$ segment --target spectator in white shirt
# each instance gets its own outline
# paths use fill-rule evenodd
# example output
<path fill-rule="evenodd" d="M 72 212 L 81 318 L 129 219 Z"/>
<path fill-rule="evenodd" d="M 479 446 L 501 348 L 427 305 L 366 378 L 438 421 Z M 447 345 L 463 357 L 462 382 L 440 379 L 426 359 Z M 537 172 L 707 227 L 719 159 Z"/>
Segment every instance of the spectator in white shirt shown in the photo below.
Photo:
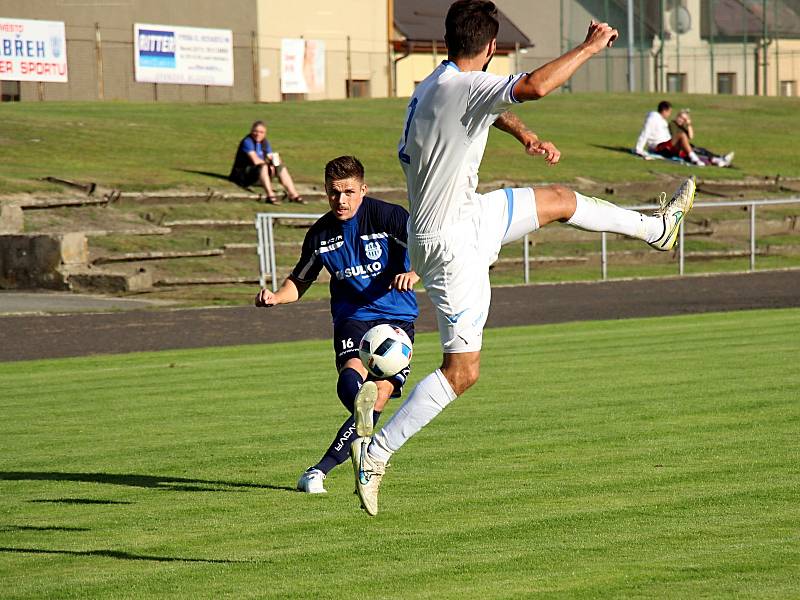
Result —
<path fill-rule="evenodd" d="M 646 156 L 648 152 L 655 152 L 657 147 L 666 142 L 670 142 L 671 137 L 668 120 L 672 112 L 672 105 L 667 101 L 661 101 L 658 106 L 656 111 L 648 113 L 643 126 L 636 143 L 635 150 L 636 154 Z"/>

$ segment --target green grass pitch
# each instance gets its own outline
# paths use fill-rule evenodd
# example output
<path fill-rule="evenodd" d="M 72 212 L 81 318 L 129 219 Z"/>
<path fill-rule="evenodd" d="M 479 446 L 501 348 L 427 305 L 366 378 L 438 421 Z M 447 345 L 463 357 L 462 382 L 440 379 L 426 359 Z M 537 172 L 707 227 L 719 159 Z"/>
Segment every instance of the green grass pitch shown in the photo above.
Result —
<path fill-rule="evenodd" d="M 240 138 L 247 134 L 253 119 L 265 119 L 269 124 L 268 136 L 300 184 L 321 186 L 325 162 L 342 154 L 357 154 L 365 163 L 367 180 L 372 186 L 402 186 L 403 178 L 395 150 L 405 120 L 407 98 L 264 104 L 198 104 L 103 102 L 73 103 L 5 103 L 0 106 L 0 151 L 0 194 L 64 190 L 59 186 L 38 180 L 48 175 L 91 182 L 128 191 L 179 188 L 238 190 L 230 184 L 198 173 L 203 171 L 227 176 Z M 526 155 L 512 137 L 495 132 L 490 138 L 480 174 L 482 183 L 494 181 L 526 183 L 575 182 L 578 176 L 604 182 L 653 181 L 659 174 L 686 175 L 718 179 L 771 176 L 800 177 L 800 168 L 786 131 L 797 120 L 797 99 L 709 95 L 669 95 L 675 107 L 691 106 L 698 144 L 722 152 L 736 150 L 736 169 L 693 169 L 665 161 L 643 162 L 624 151 L 635 143 L 647 111 L 653 110 L 662 97 L 654 94 L 559 94 L 513 108 L 542 138 L 554 142 L 563 152 L 561 164 L 552 169 Z"/>
<path fill-rule="evenodd" d="M 800 588 L 800 485 L 798 429 L 800 425 L 800 310 L 776 310 L 487 330 L 482 380 L 396 455 L 384 482 L 379 516 L 371 519 L 358 509 L 349 464 L 331 472 L 327 497 L 311 497 L 291 491 L 300 472 L 317 460 L 345 415 L 335 397 L 331 347 L 327 341 L 0 364 L 0 598 L 321 598 L 622 597 L 653 598 L 796 597 Z M 417 338 L 414 382 L 437 365 L 438 341 L 428 333 Z"/>

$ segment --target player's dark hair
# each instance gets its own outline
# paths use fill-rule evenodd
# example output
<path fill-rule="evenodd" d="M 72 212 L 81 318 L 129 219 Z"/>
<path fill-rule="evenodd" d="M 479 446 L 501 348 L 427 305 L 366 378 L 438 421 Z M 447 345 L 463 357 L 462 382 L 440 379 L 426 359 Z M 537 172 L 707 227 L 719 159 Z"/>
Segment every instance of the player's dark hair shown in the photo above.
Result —
<path fill-rule="evenodd" d="M 325 167 L 325 183 L 352 178 L 355 178 L 362 182 L 364 181 L 364 168 L 361 162 L 355 156 L 340 156 L 328 162 Z"/>
<path fill-rule="evenodd" d="M 470 58 L 479 54 L 491 40 L 496 38 L 499 28 L 498 11 L 494 3 L 488 0 L 458 0 L 449 7 L 445 22 L 445 40 L 450 58 Z"/>
<path fill-rule="evenodd" d="M 672 108 L 672 106 L 670 102 L 666 101 L 661 101 L 658 105 L 657 111 L 660 112 L 658 113 L 663 112 Z"/>

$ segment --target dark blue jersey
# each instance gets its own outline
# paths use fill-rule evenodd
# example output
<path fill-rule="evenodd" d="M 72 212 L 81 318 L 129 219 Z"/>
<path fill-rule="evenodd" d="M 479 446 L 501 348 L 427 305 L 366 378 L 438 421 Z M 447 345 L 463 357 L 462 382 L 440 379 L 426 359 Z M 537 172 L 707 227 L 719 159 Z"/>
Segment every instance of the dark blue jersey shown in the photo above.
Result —
<path fill-rule="evenodd" d="M 365 320 L 379 320 L 384 319 L 412 321 L 419 315 L 414 291 L 402 292 L 388 288 L 395 276 L 410 270 L 410 262 L 407 251 L 407 222 L 410 215 L 403 207 L 365 196 L 354 217 L 346 221 L 338 221 L 330 211 L 312 225 L 305 236 L 301 257 L 291 275 L 292 279 L 302 283 L 311 283 L 316 279 L 323 267 L 330 273 L 331 310 L 334 324 L 346 319 Z"/>

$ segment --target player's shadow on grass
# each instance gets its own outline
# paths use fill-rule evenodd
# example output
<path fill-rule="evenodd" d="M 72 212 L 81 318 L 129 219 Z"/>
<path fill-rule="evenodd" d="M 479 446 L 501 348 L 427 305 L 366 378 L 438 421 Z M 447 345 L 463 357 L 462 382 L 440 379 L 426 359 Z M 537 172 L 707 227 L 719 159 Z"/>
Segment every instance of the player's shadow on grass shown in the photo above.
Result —
<path fill-rule="evenodd" d="M 106 500 L 98 499 L 74 498 L 58 498 L 54 499 L 38 499 L 27 501 L 33 503 L 44 503 L 67 504 L 101 505 L 121 505 L 132 504 L 131 502 L 123 501 Z"/>
<path fill-rule="evenodd" d="M 595 144 L 589 144 L 590 146 L 601 149 L 612 151 L 619 152 L 633 156 L 635 156 L 631 151 L 631 147 L 619 146 L 611 146 Z"/>
<path fill-rule="evenodd" d="M 187 173 L 195 174 L 226 181 L 229 181 L 228 175 L 220 173 L 189 169 L 182 169 L 175 169 L 181 171 Z"/>
<path fill-rule="evenodd" d="M 86 532 L 91 530 L 89 528 L 64 526 L 40 526 L 18 525 L 0 525 L 0 531 L 54 531 L 77 532 Z"/>
<path fill-rule="evenodd" d="M 41 472 L 18 472 L 0 472 L 0 481 L 67 481 L 97 483 L 174 491 L 211 492 L 223 492 L 255 490 L 273 490 L 297 492 L 294 487 L 265 484 L 211 480 L 132 474 Z M 85 503 L 94 502 L 110 502 L 108 501 L 88 501 Z M 64 501 L 70 499 L 60 499 Z M 49 500 L 54 502 L 59 500 Z"/>
<path fill-rule="evenodd" d="M 213 172 L 189 169 L 175 169 L 182 172 L 206 176 L 207 177 L 226 181 L 239 188 L 251 194 L 261 195 L 259 191 L 255 191 L 250 187 L 246 187 L 230 180 L 228 175 Z"/>
<path fill-rule="evenodd" d="M 84 551 L 62 550 L 55 550 L 31 548 L 22 548 L 0 547 L 0 552 L 9 553 L 32 554 L 51 554 L 90 557 L 98 556 L 96 557 L 113 558 L 123 560 L 163 562 L 176 562 L 220 564 L 251 563 L 255 561 L 241 560 L 191 558 L 139 555 L 121 551 L 107 550 L 94 550 Z"/>

